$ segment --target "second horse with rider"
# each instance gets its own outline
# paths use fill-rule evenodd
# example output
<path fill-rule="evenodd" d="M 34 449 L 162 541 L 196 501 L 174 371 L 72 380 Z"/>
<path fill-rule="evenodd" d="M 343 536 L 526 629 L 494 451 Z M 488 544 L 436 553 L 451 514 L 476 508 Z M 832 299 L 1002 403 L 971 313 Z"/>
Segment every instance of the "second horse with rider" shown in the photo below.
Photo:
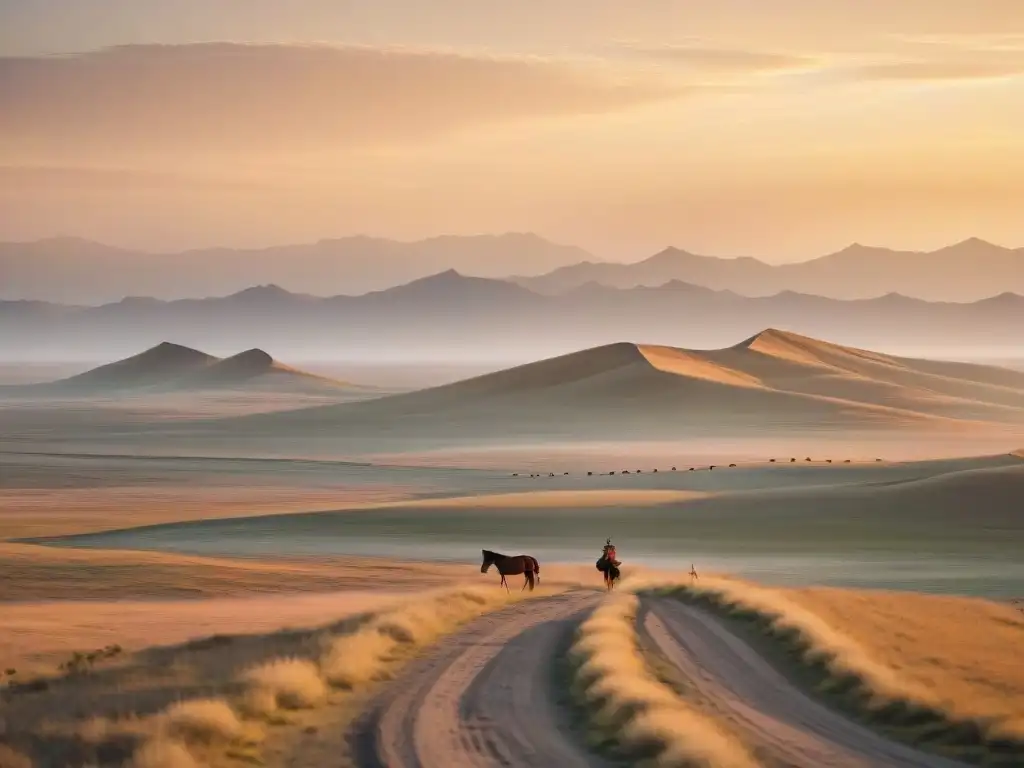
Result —
<path fill-rule="evenodd" d="M 616 548 L 609 538 L 603 548 L 602 556 L 598 560 L 596 564 L 597 569 L 602 573 L 607 587 L 610 588 L 613 582 L 619 578 L 619 567 L 621 563 L 617 558 Z"/>

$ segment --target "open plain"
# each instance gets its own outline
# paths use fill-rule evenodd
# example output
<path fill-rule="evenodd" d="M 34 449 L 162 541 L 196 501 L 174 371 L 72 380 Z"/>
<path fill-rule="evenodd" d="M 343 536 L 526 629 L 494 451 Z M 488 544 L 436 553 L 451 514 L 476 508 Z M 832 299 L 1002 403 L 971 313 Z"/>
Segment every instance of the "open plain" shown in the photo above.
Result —
<path fill-rule="evenodd" d="M 1016 661 L 1024 634 L 1024 615 L 1012 601 L 1024 595 L 1024 455 L 1024 378 L 1009 369 L 893 358 L 772 331 L 725 350 L 705 352 L 623 344 L 426 388 L 350 386 L 252 355 L 233 363 L 172 345 L 52 384 L 19 381 L 0 391 L 0 673 L 0 764 L 14 766 L 316 766 L 329 759 L 353 766 L 621 765 L 652 758 L 658 765 L 1018 765 L 1024 754 L 1024 689 Z M 793 655 L 789 633 L 762 631 L 751 613 L 794 622 L 867 691 L 864 701 L 837 698 L 814 664 Z M 541 564 L 539 592 L 520 592 L 521 577 L 510 577 L 511 593 L 477 567 L 482 548 L 531 553 Z M 593 562 L 609 536 L 618 545 L 626 576 L 616 604 L 603 597 Z M 886 695 L 927 715 L 876 716 Z"/>

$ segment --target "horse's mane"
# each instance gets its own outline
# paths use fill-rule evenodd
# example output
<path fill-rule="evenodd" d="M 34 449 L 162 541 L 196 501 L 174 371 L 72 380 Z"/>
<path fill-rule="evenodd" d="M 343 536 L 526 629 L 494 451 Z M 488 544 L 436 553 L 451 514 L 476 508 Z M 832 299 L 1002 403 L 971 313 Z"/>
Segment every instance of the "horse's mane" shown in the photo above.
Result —
<path fill-rule="evenodd" d="M 500 553 L 495 552 L 487 550 L 482 550 L 485 557 L 507 557 Z"/>

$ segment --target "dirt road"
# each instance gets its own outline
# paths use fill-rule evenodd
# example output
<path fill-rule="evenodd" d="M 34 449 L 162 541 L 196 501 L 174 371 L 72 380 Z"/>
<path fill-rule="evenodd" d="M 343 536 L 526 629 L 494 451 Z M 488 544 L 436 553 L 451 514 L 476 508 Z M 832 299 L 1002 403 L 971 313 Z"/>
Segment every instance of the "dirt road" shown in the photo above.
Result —
<path fill-rule="evenodd" d="M 583 768 L 606 766 L 600 758 L 590 754 L 567 729 L 565 717 L 556 703 L 565 693 L 553 689 L 556 657 L 566 649 L 573 630 L 600 598 L 596 592 L 571 592 L 548 598 L 535 599 L 478 619 L 457 634 L 441 642 L 427 658 L 412 664 L 374 703 L 353 734 L 353 751 L 359 768 L 483 768 L 493 766 Z"/>
<path fill-rule="evenodd" d="M 672 599 L 644 599 L 640 620 L 640 630 L 682 674 L 715 713 L 735 730 L 765 766 L 798 766 L 802 768 L 858 768 L 887 766 L 910 768 L 959 768 L 960 763 L 923 753 L 890 741 L 807 696 L 763 659 L 751 646 L 728 631 L 717 619 L 705 611 Z"/>
<path fill-rule="evenodd" d="M 562 705 L 567 694 L 555 675 L 557 658 L 566 651 L 573 631 L 601 598 L 596 592 L 574 591 L 550 597 L 534 599 L 478 619 L 437 645 L 426 657 L 411 664 L 374 699 L 349 736 L 353 757 L 358 768 L 554 768 L 610 768 L 606 759 L 589 752 L 569 725 Z M 764 768 L 963 768 L 960 764 L 895 743 L 829 709 L 796 688 L 753 649 L 706 612 L 671 599 L 644 598 L 638 624 L 644 645 L 656 649 L 682 673 L 692 697 L 744 741 Z"/>

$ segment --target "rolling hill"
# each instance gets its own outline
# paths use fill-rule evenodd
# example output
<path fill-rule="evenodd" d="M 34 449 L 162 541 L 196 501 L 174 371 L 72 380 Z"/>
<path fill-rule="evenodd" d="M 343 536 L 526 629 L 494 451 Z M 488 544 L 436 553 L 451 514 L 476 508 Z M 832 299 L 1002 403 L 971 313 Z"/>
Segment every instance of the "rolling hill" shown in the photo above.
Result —
<path fill-rule="evenodd" d="M 679 439 L 705 435 L 740 434 L 750 435 L 827 430 L 945 429 L 951 430 L 1012 425 L 1024 428 L 1024 373 L 992 367 L 899 358 L 825 342 L 770 328 L 731 347 L 715 350 L 691 350 L 618 342 L 430 389 L 355 403 L 311 408 L 219 421 L 217 429 L 249 434 L 419 438 L 433 440 L 538 438 L 572 440 Z"/>
<path fill-rule="evenodd" d="M 8 396 L 75 397 L 151 392 L 180 392 L 221 389 L 243 389 L 249 391 L 327 392 L 359 389 L 354 386 L 292 368 L 278 362 L 261 349 L 251 349 L 227 358 L 219 358 L 188 347 L 168 342 L 163 342 L 136 355 L 92 369 L 78 375 L 48 383 L 0 388 L 0 393 Z"/>

